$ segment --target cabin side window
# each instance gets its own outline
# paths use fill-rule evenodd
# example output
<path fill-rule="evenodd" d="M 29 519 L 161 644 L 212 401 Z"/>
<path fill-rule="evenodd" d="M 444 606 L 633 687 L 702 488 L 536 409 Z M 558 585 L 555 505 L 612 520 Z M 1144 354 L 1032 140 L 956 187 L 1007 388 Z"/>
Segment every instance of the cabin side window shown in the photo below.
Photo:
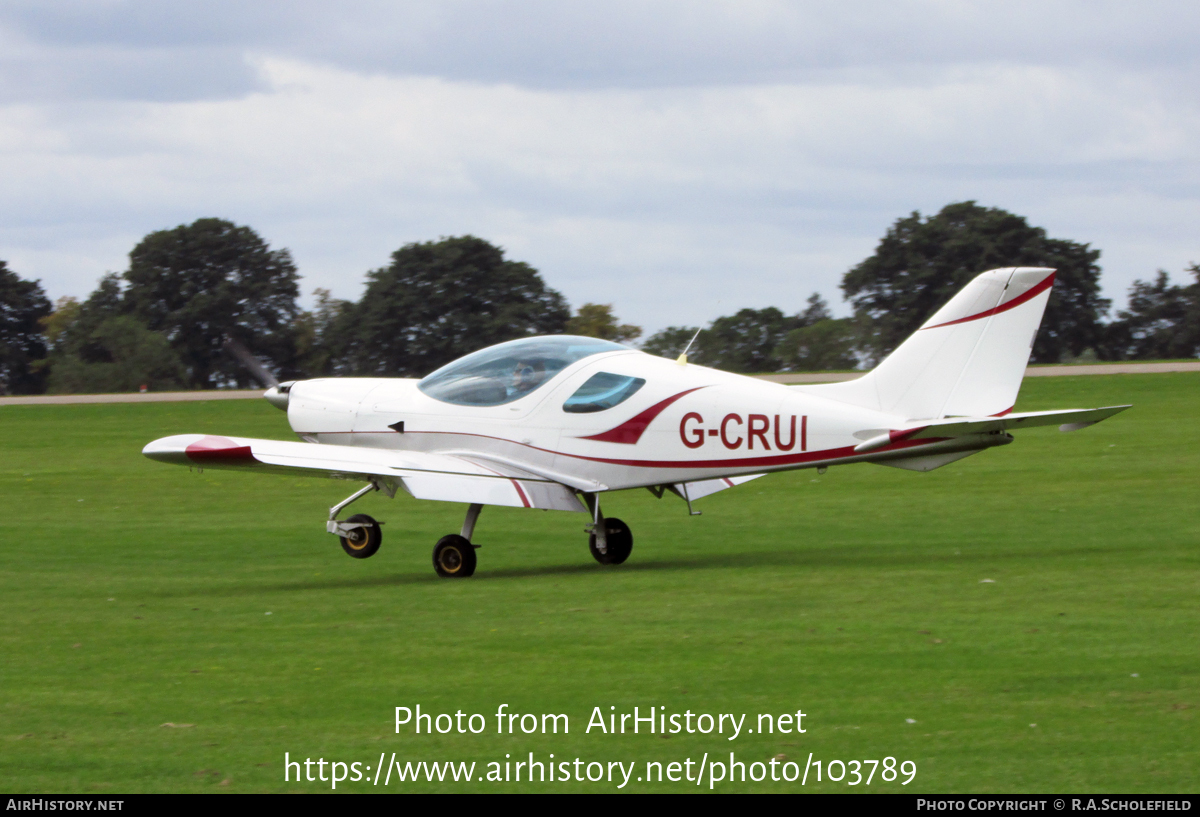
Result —
<path fill-rule="evenodd" d="M 590 378 L 565 401 L 563 411 L 570 413 L 591 413 L 603 411 L 622 403 L 638 391 L 645 383 L 645 379 L 602 372 L 594 375 Z"/>

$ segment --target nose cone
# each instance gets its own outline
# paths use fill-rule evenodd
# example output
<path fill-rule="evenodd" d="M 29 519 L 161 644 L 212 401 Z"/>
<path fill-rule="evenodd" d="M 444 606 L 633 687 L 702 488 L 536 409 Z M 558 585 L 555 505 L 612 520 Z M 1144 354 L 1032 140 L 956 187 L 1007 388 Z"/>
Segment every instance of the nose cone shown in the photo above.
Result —
<path fill-rule="evenodd" d="M 275 407 L 285 411 L 288 409 L 290 390 L 295 381 L 288 381 L 277 386 L 273 386 L 264 392 L 264 398 Z"/>

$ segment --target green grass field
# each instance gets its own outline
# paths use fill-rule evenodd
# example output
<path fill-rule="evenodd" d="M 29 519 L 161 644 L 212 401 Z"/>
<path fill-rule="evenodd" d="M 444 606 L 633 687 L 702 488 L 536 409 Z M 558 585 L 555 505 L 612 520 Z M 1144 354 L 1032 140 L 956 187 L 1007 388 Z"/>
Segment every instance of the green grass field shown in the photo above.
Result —
<path fill-rule="evenodd" d="M 906 787 L 874 777 L 870 791 L 984 792 L 1195 792 L 1200 756 L 1200 374 L 1036 378 L 1026 382 L 1018 410 L 1134 403 L 1134 409 L 1083 432 L 1019 431 L 1016 443 L 923 475 L 868 464 L 772 476 L 700 501 L 704 516 L 689 518 L 678 499 L 656 500 L 645 491 L 613 495 L 604 507 L 630 524 L 637 544 L 627 565 L 601 568 L 587 554 L 582 515 L 486 508 L 479 524 L 479 572 L 470 580 L 438 580 L 429 564 L 432 544 L 460 525 L 463 506 L 371 495 L 354 506 L 387 522 L 378 556 L 351 560 L 322 528 L 327 507 L 354 490 L 350 483 L 174 468 L 141 458 L 142 444 L 169 433 L 208 432 L 289 438 L 285 415 L 261 401 L 0 408 L 0 613 L 0 789 L 11 792 L 329 791 L 330 783 L 283 783 L 283 754 L 376 765 L 381 751 L 405 760 L 470 761 L 546 759 L 640 762 L 628 790 L 708 791 L 685 782 L 636 783 L 645 762 L 736 755 L 740 761 L 897 758 L 916 762 L 917 778 Z M 592 707 L 635 707 L 713 713 L 806 712 L 803 735 L 584 735 Z M 486 734 L 394 734 L 393 707 L 419 704 L 423 711 L 488 714 Z M 345 783 L 337 791 L 613 790 L 611 783 L 398 783 Z M 518 713 L 568 713 L 570 735 L 496 735 L 494 713 L 501 703 Z M 799 783 L 716 783 L 716 791 L 800 791 Z M 866 789 L 810 778 L 803 791 Z"/>

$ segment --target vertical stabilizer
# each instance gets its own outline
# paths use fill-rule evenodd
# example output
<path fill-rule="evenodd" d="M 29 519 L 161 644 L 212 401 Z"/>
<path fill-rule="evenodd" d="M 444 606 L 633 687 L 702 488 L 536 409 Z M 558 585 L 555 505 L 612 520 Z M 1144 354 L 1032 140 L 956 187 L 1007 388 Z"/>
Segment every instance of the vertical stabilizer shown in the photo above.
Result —
<path fill-rule="evenodd" d="M 855 381 L 804 388 L 814 394 L 911 419 L 934 419 L 951 416 L 990 416 L 1012 410 L 1055 276 L 1054 269 L 1020 267 L 991 270 L 978 275 L 873 370 Z"/>

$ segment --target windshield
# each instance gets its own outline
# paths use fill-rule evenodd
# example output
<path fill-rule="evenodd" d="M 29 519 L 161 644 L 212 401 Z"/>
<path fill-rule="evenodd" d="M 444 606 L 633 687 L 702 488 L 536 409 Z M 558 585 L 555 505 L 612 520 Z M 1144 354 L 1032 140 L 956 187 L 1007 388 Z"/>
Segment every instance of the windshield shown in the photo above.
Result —
<path fill-rule="evenodd" d="M 628 349 L 619 344 L 599 339 L 575 336 L 550 336 L 521 339 L 489 347 L 461 358 L 433 372 L 418 383 L 418 389 L 432 398 L 457 405 L 494 406 L 512 402 L 534 391 L 572 363 L 595 354 Z"/>

